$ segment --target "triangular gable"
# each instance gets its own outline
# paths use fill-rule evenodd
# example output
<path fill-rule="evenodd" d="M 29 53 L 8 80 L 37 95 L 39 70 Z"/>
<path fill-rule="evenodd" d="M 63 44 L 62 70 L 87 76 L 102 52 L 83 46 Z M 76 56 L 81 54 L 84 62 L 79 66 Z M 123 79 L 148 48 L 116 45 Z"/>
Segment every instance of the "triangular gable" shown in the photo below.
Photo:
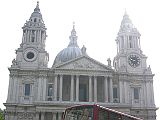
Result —
<path fill-rule="evenodd" d="M 74 70 L 72 69 L 81 70 L 95 70 L 108 71 L 112 70 L 112 69 L 101 63 L 97 61 L 92 58 L 91 58 L 88 56 L 81 56 L 77 58 L 67 62 L 54 66 L 55 69 L 70 69 Z"/>

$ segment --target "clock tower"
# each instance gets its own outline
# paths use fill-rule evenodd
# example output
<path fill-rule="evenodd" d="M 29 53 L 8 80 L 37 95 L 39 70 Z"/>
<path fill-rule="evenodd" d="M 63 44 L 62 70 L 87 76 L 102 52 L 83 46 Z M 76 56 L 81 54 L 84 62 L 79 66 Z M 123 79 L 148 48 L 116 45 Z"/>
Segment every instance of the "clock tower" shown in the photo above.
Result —
<path fill-rule="evenodd" d="M 140 42 L 140 36 L 141 36 L 139 32 L 134 26 L 132 23 L 132 22 L 126 12 L 124 13 L 123 19 L 121 23 L 120 29 L 117 36 L 116 40 L 117 46 L 117 54 L 115 58 L 114 59 L 114 66 L 117 71 L 129 72 L 134 73 L 143 73 L 143 72 L 146 68 L 147 67 L 146 62 L 147 57 L 142 53 Z"/>
<path fill-rule="evenodd" d="M 13 60 L 13 66 L 26 69 L 32 69 L 43 68 L 47 68 L 48 60 L 48 54 L 45 50 L 45 46 L 46 34 L 46 28 L 42 18 L 42 15 L 39 8 L 39 2 L 37 2 L 37 5 L 34 11 L 31 15 L 30 19 L 27 21 L 26 22 L 23 27 L 22 26 L 23 32 L 22 42 L 20 45 L 20 49 L 19 47 L 16 51 L 16 55 L 17 53 L 16 59 Z"/>

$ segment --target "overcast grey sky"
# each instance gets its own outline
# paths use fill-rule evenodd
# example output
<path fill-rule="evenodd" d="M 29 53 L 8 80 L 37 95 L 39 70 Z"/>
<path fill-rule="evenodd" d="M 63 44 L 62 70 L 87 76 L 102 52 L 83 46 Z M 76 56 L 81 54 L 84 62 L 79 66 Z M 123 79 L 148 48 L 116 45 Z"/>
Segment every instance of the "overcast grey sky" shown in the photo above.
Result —
<path fill-rule="evenodd" d="M 160 89 L 160 72 L 159 68 L 160 64 L 160 54 L 159 56 L 160 48 L 159 44 L 160 38 L 160 6 L 159 8 L 160 2 L 159 0 L 39 0 L 41 12 L 45 23 L 47 28 L 47 32 L 46 49 L 49 53 L 50 56 L 49 67 L 51 67 L 53 63 L 54 59 L 58 52 L 67 46 L 69 42 L 69 37 L 72 26 L 73 21 L 75 21 L 75 27 L 77 32 L 78 38 L 78 43 L 81 48 L 84 44 L 86 46 L 88 55 L 93 58 L 103 63 L 103 64 L 107 64 L 107 57 L 113 59 L 116 54 L 116 44 L 115 40 L 119 29 L 122 18 L 126 9 L 129 16 L 135 26 L 141 34 L 141 47 L 145 55 L 148 56 L 147 63 L 151 66 L 152 72 L 155 74 L 154 81 L 155 101 L 158 108 L 160 105 L 160 97 L 159 93 Z M 0 16 L 1 14 L 0 23 L 0 32 L 1 38 L 0 40 L 1 44 L 0 51 L 1 55 L 0 64 L 1 81 L 0 88 L 1 93 L 0 98 L 0 108 L 4 109 L 3 103 L 6 102 L 8 89 L 9 77 L 9 72 L 7 68 L 11 66 L 11 62 L 16 56 L 15 51 L 19 46 L 21 42 L 22 38 L 22 30 L 21 28 L 24 24 L 26 20 L 28 20 L 36 5 L 37 0 L 2 0 L 0 3 Z M 157 119 L 160 119 L 160 109 L 157 113 L 158 117 Z"/>

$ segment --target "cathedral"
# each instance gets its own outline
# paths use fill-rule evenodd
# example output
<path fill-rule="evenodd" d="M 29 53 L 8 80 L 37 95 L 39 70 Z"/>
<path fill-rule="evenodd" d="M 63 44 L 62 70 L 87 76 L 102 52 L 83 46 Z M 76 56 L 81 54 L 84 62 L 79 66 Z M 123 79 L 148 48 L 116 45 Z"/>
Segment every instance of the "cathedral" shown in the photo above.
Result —
<path fill-rule="evenodd" d="M 147 56 L 143 54 L 140 43 L 140 38 L 141 34 L 139 32 L 134 26 L 129 16 L 125 13 L 122 20 L 119 31 L 116 38 L 117 52 L 113 60 L 109 59 L 106 65 L 92 58 L 87 54 L 85 45 L 81 49 L 77 43 L 77 37 L 74 23 L 69 37 L 70 41 L 67 47 L 60 51 L 57 55 L 51 68 L 48 67 L 49 57 L 49 53 L 45 50 L 46 34 L 46 29 L 39 6 L 39 1 L 36 6 L 28 21 L 22 26 L 23 34 L 22 41 L 19 48 L 16 49 L 16 58 L 13 59 L 11 67 L 9 67 L 9 83 L 7 100 L 4 104 L 6 108 L 5 120 L 61 120 L 61 117 L 66 107 L 85 104 L 98 104 L 113 109 L 147 120 L 156 120 L 156 108 L 154 100 L 153 79 L 154 74 L 152 72 L 150 66 L 147 65 Z"/>

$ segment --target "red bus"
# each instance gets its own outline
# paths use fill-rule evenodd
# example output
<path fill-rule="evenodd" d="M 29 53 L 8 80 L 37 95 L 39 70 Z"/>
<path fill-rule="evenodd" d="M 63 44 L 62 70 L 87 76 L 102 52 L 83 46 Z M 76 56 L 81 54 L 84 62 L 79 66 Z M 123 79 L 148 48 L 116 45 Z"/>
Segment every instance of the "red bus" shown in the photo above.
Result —
<path fill-rule="evenodd" d="M 78 105 L 80 106 L 75 106 L 67 108 L 65 111 L 65 112 L 62 117 L 62 120 L 143 120 L 141 119 L 121 112 L 115 111 L 115 110 L 104 107 L 97 105 Z"/>

